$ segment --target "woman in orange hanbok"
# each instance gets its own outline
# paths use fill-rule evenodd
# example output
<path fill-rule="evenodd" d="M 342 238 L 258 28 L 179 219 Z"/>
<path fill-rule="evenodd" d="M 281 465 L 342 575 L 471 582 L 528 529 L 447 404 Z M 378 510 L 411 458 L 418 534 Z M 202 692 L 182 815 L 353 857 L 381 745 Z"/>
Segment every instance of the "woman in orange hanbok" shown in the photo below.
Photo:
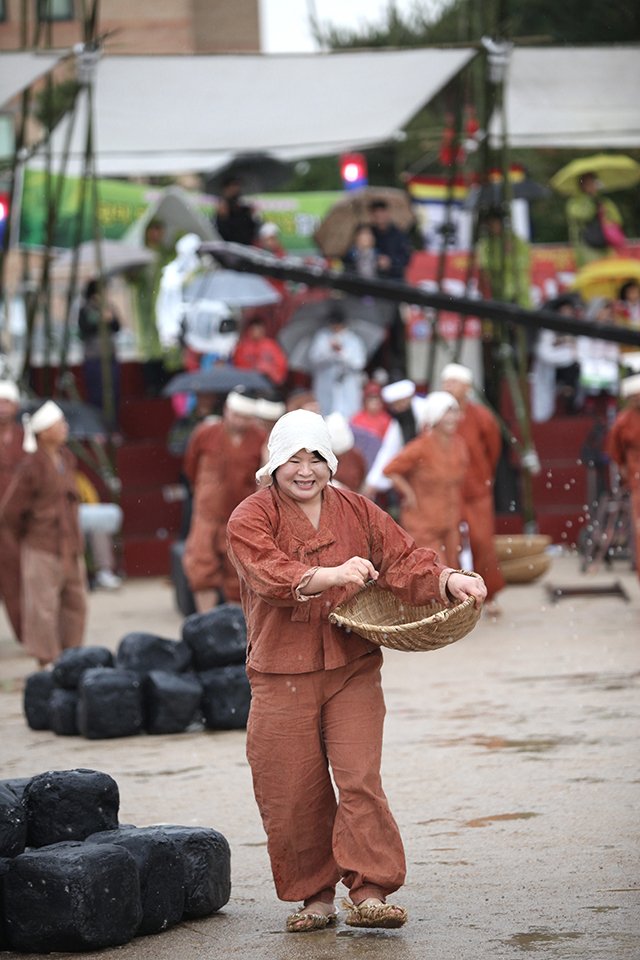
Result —
<path fill-rule="evenodd" d="M 424 415 L 427 426 L 423 433 L 404 447 L 400 454 L 387 464 L 384 471 L 402 498 L 400 523 L 421 547 L 428 547 L 436 551 L 442 562 L 453 568 L 459 567 L 460 535 L 459 529 L 462 513 L 462 488 L 468 465 L 469 455 L 466 443 L 456 433 L 460 419 L 460 409 L 454 397 L 444 392 L 434 392 L 427 398 Z"/>

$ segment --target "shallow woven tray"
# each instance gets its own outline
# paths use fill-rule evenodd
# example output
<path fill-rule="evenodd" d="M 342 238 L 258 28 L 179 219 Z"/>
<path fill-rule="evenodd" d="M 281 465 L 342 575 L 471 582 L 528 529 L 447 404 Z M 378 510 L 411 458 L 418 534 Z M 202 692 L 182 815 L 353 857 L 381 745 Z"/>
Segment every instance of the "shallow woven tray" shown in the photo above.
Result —
<path fill-rule="evenodd" d="M 535 555 L 522 557 L 508 560 L 500 560 L 499 565 L 504 578 L 507 583 L 523 583 L 532 581 L 536 579 L 546 572 L 551 563 L 551 557 L 545 553 L 540 553 Z"/>
<path fill-rule="evenodd" d="M 482 610 L 476 608 L 473 598 L 458 602 L 449 607 L 435 601 L 425 606 L 412 606 L 401 601 L 390 592 L 380 589 L 374 582 L 366 586 L 352 599 L 340 605 L 329 617 L 330 622 L 351 630 L 381 646 L 403 651 L 423 651 L 434 650 L 457 641 L 472 631 L 480 616 Z M 474 572 L 466 574 L 482 579 Z"/>
<path fill-rule="evenodd" d="M 537 534 L 529 535 L 500 535 L 494 537 L 494 547 L 499 561 L 514 560 L 543 553 L 552 540 L 550 536 Z"/>

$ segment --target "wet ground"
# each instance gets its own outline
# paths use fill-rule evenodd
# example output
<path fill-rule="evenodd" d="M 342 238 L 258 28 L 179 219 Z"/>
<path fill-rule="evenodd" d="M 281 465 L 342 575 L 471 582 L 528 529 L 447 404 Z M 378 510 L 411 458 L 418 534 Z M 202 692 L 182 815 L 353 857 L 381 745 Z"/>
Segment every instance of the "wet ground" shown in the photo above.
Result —
<path fill-rule="evenodd" d="M 96 742 L 29 731 L 21 717 L 20 679 L 33 668 L 8 638 L 5 620 L 0 620 L 0 758 L 3 777 L 28 776 L 51 768 L 91 767 L 109 772 L 121 786 L 121 822 L 203 824 L 223 831 L 232 846 L 233 899 L 219 915 L 97 954 L 122 960 L 241 960 L 334 960 L 538 960 L 640 958 L 639 791 L 640 584 L 623 566 L 597 576 L 596 582 L 622 581 L 632 601 L 612 597 L 565 599 L 551 605 L 541 583 L 511 588 L 502 596 L 503 616 L 498 621 L 482 620 L 472 635 L 447 649 L 427 654 L 386 653 L 384 680 L 388 708 L 384 761 L 385 787 L 405 841 L 409 869 L 406 886 L 394 898 L 409 910 L 410 922 L 400 931 L 354 931 L 342 925 L 322 932 L 298 936 L 282 933 L 288 906 L 277 901 L 272 887 L 263 832 L 252 795 L 242 732 L 197 733 Z M 170 590 L 160 581 L 132 581 L 116 594 L 93 594 L 88 642 L 115 646 L 122 635 L 137 628 L 177 638 L 181 619 L 173 610 Z M 545 580 L 558 584 L 585 583 L 576 560 L 557 558 Z"/>

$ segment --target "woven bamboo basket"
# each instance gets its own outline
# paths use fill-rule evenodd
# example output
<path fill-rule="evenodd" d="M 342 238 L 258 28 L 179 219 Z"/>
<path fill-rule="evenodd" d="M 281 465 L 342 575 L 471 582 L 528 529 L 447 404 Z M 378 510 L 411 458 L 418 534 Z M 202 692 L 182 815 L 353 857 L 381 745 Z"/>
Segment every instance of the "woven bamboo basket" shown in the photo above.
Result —
<path fill-rule="evenodd" d="M 545 553 L 539 553 L 539 554 L 500 561 L 499 565 L 504 578 L 507 583 L 521 583 L 530 582 L 542 576 L 547 570 L 551 563 L 551 557 Z"/>
<path fill-rule="evenodd" d="M 425 606 L 413 606 L 403 602 L 390 592 L 381 589 L 374 583 L 369 583 L 354 597 L 340 606 L 328 616 L 330 621 L 352 631 L 381 646 L 403 651 L 425 651 L 434 650 L 457 641 L 472 631 L 480 616 L 482 610 L 476 608 L 473 598 L 458 602 L 449 607 L 435 601 Z M 481 579 L 477 573 L 466 574 Z"/>
<path fill-rule="evenodd" d="M 543 553 L 552 540 L 550 536 L 538 534 L 532 535 L 521 534 L 523 535 L 500 535 L 494 537 L 494 546 L 500 565 L 504 561 L 510 561 Z"/>

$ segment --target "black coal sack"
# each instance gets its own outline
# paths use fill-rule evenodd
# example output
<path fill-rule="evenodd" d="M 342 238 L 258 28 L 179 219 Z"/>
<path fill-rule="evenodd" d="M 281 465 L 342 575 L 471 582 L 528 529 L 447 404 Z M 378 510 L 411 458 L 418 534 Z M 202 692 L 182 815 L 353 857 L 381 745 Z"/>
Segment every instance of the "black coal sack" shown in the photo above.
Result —
<path fill-rule="evenodd" d="M 185 870 L 185 901 L 183 919 L 194 919 L 210 915 L 223 907 L 229 901 L 231 890 L 230 865 L 230 850 L 228 842 L 223 835 L 213 829 L 201 827 L 169 826 L 162 825 L 161 829 L 177 846 L 183 858 Z"/>
<path fill-rule="evenodd" d="M 27 676 L 24 692 L 23 703 L 25 716 L 29 727 L 35 730 L 49 730 L 49 709 L 48 704 L 50 696 L 56 685 L 52 673 L 48 671 L 41 671 Z"/>
<path fill-rule="evenodd" d="M 3 882 L 4 876 L 8 873 L 13 861 L 10 859 L 0 858 L 0 951 L 5 951 L 10 949 L 10 945 L 8 939 L 4 919 L 5 914 L 4 907 Z"/>
<path fill-rule="evenodd" d="M 4 787 L 13 792 L 17 799 L 22 800 L 25 788 L 32 778 L 30 777 L 26 777 L 24 778 L 14 778 L 0 781 L 0 786 Z"/>
<path fill-rule="evenodd" d="M 21 854 L 25 848 L 27 837 L 27 814 L 24 805 L 14 792 L 0 782 L 0 858 L 10 858 Z"/>
<path fill-rule="evenodd" d="M 160 827 L 138 828 L 126 825 L 114 830 L 96 834 L 89 838 L 88 843 L 110 844 L 114 843 L 127 849 L 137 864 L 140 880 L 140 893 L 143 915 L 137 935 L 145 935 L 157 933 L 177 924 L 183 916 L 185 893 L 185 875 L 184 858 L 177 845 Z"/>
<path fill-rule="evenodd" d="M 238 729 L 246 727 L 248 718 L 251 699 L 251 689 L 244 665 L 234 665 L 208 671 L 198 674 L 203 686 L 202 711 L 206 726 L 212 729 Z"/>
<path fill-rule="evenodd" d="M 58 688 L 53 690 L 49 700 L 49 722 L 51 731 L 58 735 L 67 736 L 76 736 L 78 732 L 76 722 L 78 695 L 75 690 Z"/>
<path fill-rule="evenodd" d="M 247 631 L 244 615 L 240 608 L 232 604 L 222 604 L 209 611 L 187 617 L 183 624 L 182 637 L 192 650 L 195 669 L 199 671 L 235 664 L 244 664 L 246 657 Z"/>
<path fill-rule="evenodd" d="M 78 647 L 66 649 L 56 661 L 53 666 L 53 676 L 57 685 L 66 689 L 76 689 L 85 670 L 100 667 L 109 668 L 113 667 L 113 655 L 109 649 L 102 647 L 95 646 L 91 647 Z"/>
<path fill-rule="evenodd" d="M 68 840 L 84 840 L 93 833 L 116 828 L 118 824 L 119 794 L 117 783 L 107 773 L 79 768 L 71 770 L 51 771 L 34 776 L 25 789 L 23 800 L 27 813 L 28 831 L 27 842 L 29 847 L 42 847 Z"/>
<path fill-rule="evenodd" d="M 203 688 L 197 676 L 190 674 L 175 674 L 162 671 L 151 671 L 145 680 L 145 728 L 149 734 L 170 734 L 183 732 L 192 721 L 201 703 Z"/>
<path fill-rule="evenodd" d="M 79 698 L 77 717 L 78 730 L 81 735 L 90 739 L 99 739 L 132 736 L 141 732 L 143 725 L 142 681 L 138 673 L 116 669 L 108 670 L 98 668 L 85 671 L 81 679 L 78 690 Z"/>
<path fill-rule="evenodd" d="M 159 670 L 177 673 L 187 670 L 191 665 L 191 651 L 184 642 L 165 639 L 151 634 L 141 633 L 130 633 L 121 640 L 116 655 L 116 667 L 136 672 L 142 674 L 146 674 L 153 670 Z"/>
<path fill-rule="evenodd" d="M 34 953 L 85 951 L 125 944 L 134 937 L 142 920 L 139 875 L 134 858 L 123 846 L 72 842 L 65 842 L 26 852 L 13 860 L 3 885 L 6 929 L 10 945 L 15 950 Z"/>

